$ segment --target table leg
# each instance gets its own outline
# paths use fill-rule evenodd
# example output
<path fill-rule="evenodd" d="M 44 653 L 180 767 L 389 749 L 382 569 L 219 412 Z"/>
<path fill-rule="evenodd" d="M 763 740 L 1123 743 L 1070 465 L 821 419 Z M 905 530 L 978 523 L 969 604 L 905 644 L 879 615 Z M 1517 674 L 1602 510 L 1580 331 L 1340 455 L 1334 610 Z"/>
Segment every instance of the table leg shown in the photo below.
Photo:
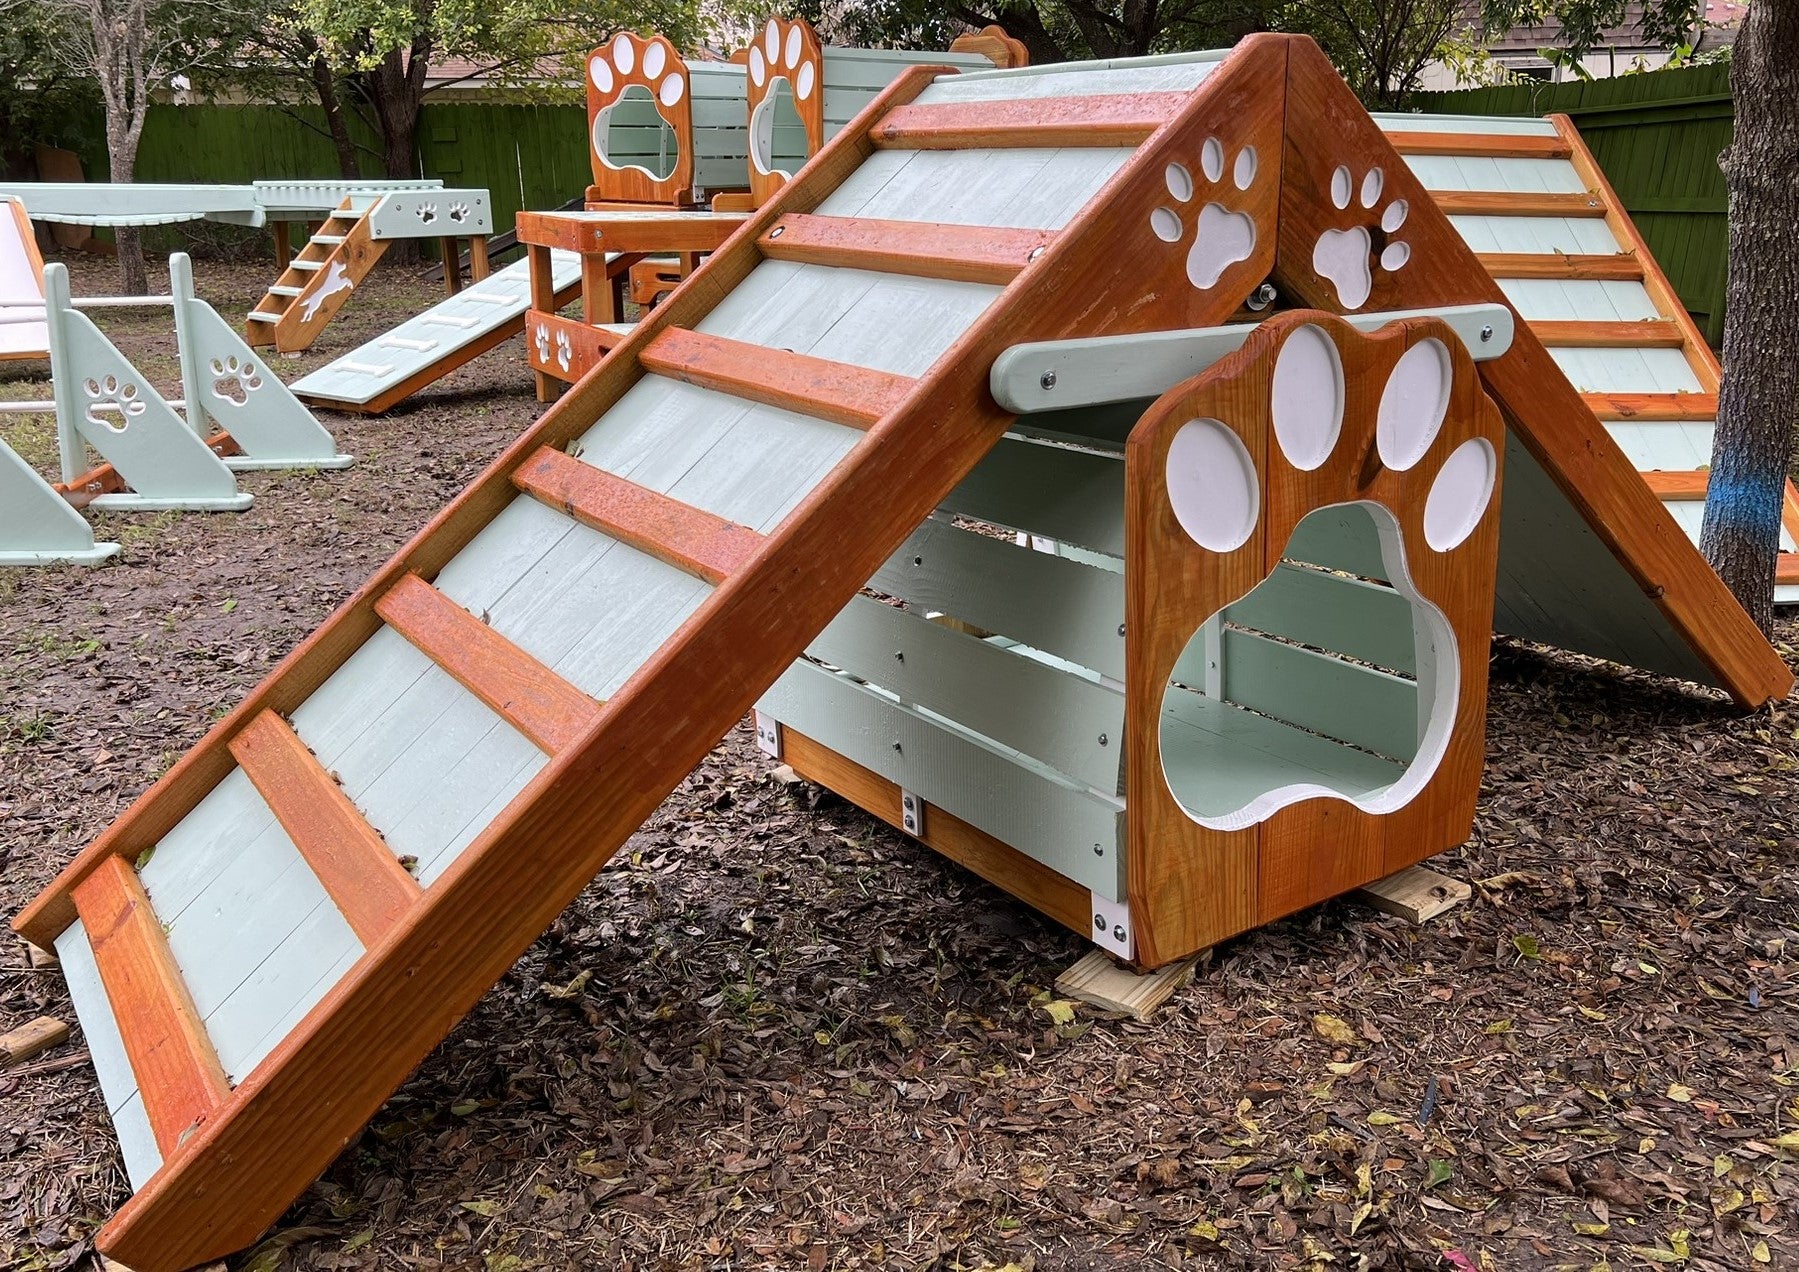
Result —
<path fill-rule="evenodd" d="M 290 221 L 278 220 L 270 223 L 273 237 L 278 273 L 286 273 L 293 255 L 290 234 Z"/>
<path fill-rule="evenodd" d="M 557 311 L 552 256 L 550 247 L 532 244 L 527 247 L 531 302 L 531 308 L 539 313 L 552 314 Z M 560 392 L 561 382 L 534 367 L 537 400 L 545 403 L 555 401 Z M 532 334 L 527 327 L 526 336 L 528 351 Z"/>
<path fill-rule="evenodd" d="M 490 276 L 490 263 L 488 255 L 487 239 L 485 235 L 470 236 L 470 282 L 478 282 Z"/>

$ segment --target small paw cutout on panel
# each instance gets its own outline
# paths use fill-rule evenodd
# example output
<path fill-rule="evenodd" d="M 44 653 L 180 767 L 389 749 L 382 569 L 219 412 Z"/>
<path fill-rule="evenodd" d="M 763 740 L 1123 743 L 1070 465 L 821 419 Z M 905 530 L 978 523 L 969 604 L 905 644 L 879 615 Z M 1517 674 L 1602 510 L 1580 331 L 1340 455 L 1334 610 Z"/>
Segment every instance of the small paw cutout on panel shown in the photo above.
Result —
<path fill-rule="evenodd" d="M 565 372 L 569 371 L 572 359 L 572 350 L 570 338 L 566 331 L 559 330 L 556 334 L 555 340 L 557 365 Z"/>
<path fill-rule="evenodd" d="M 1217 137 L 1208 137 L 1200 149 L 1197 177 L 1184 163 L 1170 163 L 1165 170 L 1165 184 L 1173 205 L 1161 205 L 1151 211 L 1149 225 L 1156 238 L 1174 245 L 1184 241 L 1189 231 L 1187 205 L 1197 198 L 1207 198 L 1192 220 L 1193 240 L 1186 256 L 1186 274 L 1192 286 L 1205 291 L 1216 285 L 1228 267 L 1251 257 L 1257 240 L 1256 221 L 1245 212 L 1233 210 L 1224 200 L 1234 200 L 1237 194 L 1249 191 L 1258 177 L 1259 157 L 1253 146 L 1246 146 L 1230 157 Z"/>
<path fill-rule="evenodd" d="M 1412 255 L 1409 243 L 1392 237 L 1402 230 L 1410 211 L 1407 201 L 1398 197 L 1381 206 L 1372 223 L 1323 230 L 1314 246 L 1312 265 L 1315 272 L 1334 286 L 1341 305 L 1352 310 L 1364 305 L 1372 294 L 1375 268 L 1394 274 L 1405 267 Z M 1385 176 L 1379 167 L 1369 169 L 1358 183 L 1349 166 L 1339 165 L 1333 172 L 1330 185 L 1330 202 L 1338 211 L 1351 212 L 1375 212 L 1384 192 Z"/>
<path fill-rule="evenodd" d="M 210 368 L 213 378 L 211 389 L 215 396 L 240 406 L 247 402 L 250 394 L 261 388 L 263 384 L 259 371 L 254 365 L 242 363 L 234 355 L 223 359 L 210 359 Z"/>
<path fill-rule="evenodd" d="M 82 388 L 88 402 L 85 411 L 86 420 L 116 433 L 123 433 L 131 421 L 142 415 L 147 408 L 138 384 L 128 381 L 121 382 L 116 376 L 109 374 L 98 378 L 89 378 L 83 381 Z"/>
<path fill-rule="evenodd" d="M 467 220 L 470 214 L 470 210 L 467 204 L 462 202 L 457 202 L 450 205 L 448 215 L 452 221 L 459 224 Z"/>
<path fill-rule="evenodd" d="M 548 329 L 545 324 L 539 323 L 536 327 L 533 340 L 538 362 L 546 364 L 549 360 L 551 343 Z"/>
<path fill-rule="evenodd" d="M 416 210 L 417 217 L 424 225 L 429 225 L 435 222 L 438 216 L 437 204 L 428 202 L 420 204 Z"/>

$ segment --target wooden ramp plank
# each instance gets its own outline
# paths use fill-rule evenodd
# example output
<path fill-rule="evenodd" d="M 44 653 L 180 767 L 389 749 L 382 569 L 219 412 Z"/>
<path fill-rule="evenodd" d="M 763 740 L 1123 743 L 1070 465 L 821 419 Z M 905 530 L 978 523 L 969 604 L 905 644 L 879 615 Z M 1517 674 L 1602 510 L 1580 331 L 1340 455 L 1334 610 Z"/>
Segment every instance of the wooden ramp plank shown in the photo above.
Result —
<path fill-rule="evenodd" d="M 914 378 L 700 332 L 669 326 L 638 354 L 647 369 L 691 384 L 852 427 L 868 429 L 899 404 L 917 383 Z"/>
<path fill-rule="evenodd" d="M 973 102 L 915 103 L 894 108 L 872 125 L 868 134 L 877 147 L 897 149 L 990 149 L 1034 147 L 1114 147 L 1140 144 L 1171 118 L 1190 100 L 1186 93 L 1151 92 Z"/>
<path fill-rule="evenodd" d="M 1387 141 L 1403 156 L 1426 155 L 1457 157 L 1567 159 L 1572 153 L 1566 141 L 1559 136 L 1537 135 L 1400 131 L 1386 132 Z"/>
<path fill-rule="evenodd" d="M 853 217 L 834 217 L 795 213 L 784 216 L 757 241 L 764 254 L 772 259 L 950 280 L 1003 285 L 1011 280 L 1054 236 L 1051 231 Z"/>
<path fill-rule="evenodd" d="M 1530 323 L 1531 330 L 1547 348 L 1587 347 L 1596 348 L 1682 348 L 1685 343 L 1683 333 L 1676 323 L 1666 318 L 1636 321 L 1568 320 L 1538 320 Z"/>
<path fill-rule="evenodd" d="M 75 888 L 75 901 L 158 1147 L 165 1160 L 177 1150 L 195 1128 L 221 1107 L 229 1093 L 226 1077 L 168 947 L 164 933 L 130 861 L 110 855 Z"/>
<path fill-rule="evenodd" d="M 1716 420 L 1719 399 L 1715 393 L 1636 393 L 1611 392 L 1582 394 L 1583 400 L 1601 421 L 1679 422 Z"/>
<path fill-rule="evenodd" d="M 1442 211 L 1452 216 L 1492 216 L 1602 218 L 1606 215 L 1605 205 L 1592 193 L 1512 191 L 1440 190 L 1431 192 L 1433 200 Z"/>
<path fill-rule="evenodd" d="M 553 754 L 574 742 L 593 725 L 601 705 L 418 576 L 410 573 L 380 598 L 375 607 L 380 617 L 544 752 Z"/>
<path fill-rule="evenodd" d="M 557 449 L 541 448 L 517 470 L 513 480 L 522 489 L 549 506 L 563 510 L 587 526 L 618 539 L 714 585 L 741 570 L 766 542 L 761 534 L 582 462 Z"/>
<path fill-rule="evenodd" d="M 416 905 L 421 889 L 363 815 L 283 718 L 273 711 L 263 711 L 231 740 L 230 751 L 315 873 L 360 940 L 367 946 L 376 943 Z"/>
<path fill-rule="evenodd" d="M 1640 259 L 1631 253 L 1603 254 L 1527 253 L 1480 253 L 1478 259 L 1489 275 L 1496 279 L 1569 279 L 1635 281 L 1643 279 L 1644 271 Z"/>

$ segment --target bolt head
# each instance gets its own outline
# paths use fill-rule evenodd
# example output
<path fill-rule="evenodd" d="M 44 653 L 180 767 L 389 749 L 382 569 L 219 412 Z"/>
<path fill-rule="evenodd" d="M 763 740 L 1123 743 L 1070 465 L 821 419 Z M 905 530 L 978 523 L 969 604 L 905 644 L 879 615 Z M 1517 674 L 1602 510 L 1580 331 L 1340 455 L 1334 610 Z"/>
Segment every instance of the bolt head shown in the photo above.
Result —
<path fill-rule="evenodd" d="M 1096 914 L 1094 918 L 1095 927 L 1096 931 L 1103 933 L 1106 929 L 1106 920 L 1104 916 L 1100 914 Z"/>
<path fill-rule="evenodd" d="M 1057 374 L 1053 369 L 1043 372 L 1040 378 L 1040 385 L 1042 389 L 1047 390 L 1053 389 L 1057 382 Z"/>
<path fill-rule="evenodd" d="M 1482 342 L 1490 342 L 1494 337 L 1495 333 L 1494 328 L 1490 325 L 1484 325 L 1480 332 L 1479 337 Z"/>
<path fill-rule="evenodd" d="M 784 232 L 784 226 L 778 225 L 768 233 L 771 239 L 780 237 Z"/>

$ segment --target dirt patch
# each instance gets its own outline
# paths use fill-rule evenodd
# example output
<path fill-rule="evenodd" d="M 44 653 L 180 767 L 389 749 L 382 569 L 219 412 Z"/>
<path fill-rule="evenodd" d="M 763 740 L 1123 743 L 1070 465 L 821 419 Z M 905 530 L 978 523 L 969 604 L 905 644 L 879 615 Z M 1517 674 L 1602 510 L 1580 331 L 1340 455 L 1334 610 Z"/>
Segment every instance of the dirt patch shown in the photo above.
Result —
<path fill-rule="evenodd" d="M 1797 1267 L 1795 1160 L 1775 1143 L 1799 1127 L 1799 715 L 1790 704 L 1750 719 L 1657 679 L 1503 643 L 1494 654 L 1489 760 L 1475 840 L 1435 864 L 1479 885 L 1472 903 L 1421 929 L 1338 901 L 1225 944 L 1150 1025 L 1052 1010 L 1048 989 L 1082 942 L 827 794 L 775 783 L 739 728 L 402 1089 L 244 1267 L 304 1269 L 891 1268 L 1391 1267 Z M 247 514 L 98 519 L 125 551 L 108 569 L 0 573 L 0 909 L 12 914 L 537 414 L 516 340 L 381 420 L 328 417 L 357 467 L 328 475 L 245 475 L 258 502 Z M 127 1193 L 89 1067 L 77 1065 L 0 1079 L 0 1267 L 41 1270 L 88 1266 L 91 1235 Z M 431 301 L 436 286 L 383 268 L 285 378 L 320 364 Z M 15 949 L 0 968 L 0 1027 L 70 1010 L 59 973 L 29 971 Z M 201 265 L 200 292 L 234 318 L 260 295 L 269 267 Z M 122 347 L 172 391 L 173 345 L 159 321 L 106 321 Z M 109 267 L 75 260 L 77 293 L 106 291 Z M 15 369 L 0 394 L 34 395 Z"/>

